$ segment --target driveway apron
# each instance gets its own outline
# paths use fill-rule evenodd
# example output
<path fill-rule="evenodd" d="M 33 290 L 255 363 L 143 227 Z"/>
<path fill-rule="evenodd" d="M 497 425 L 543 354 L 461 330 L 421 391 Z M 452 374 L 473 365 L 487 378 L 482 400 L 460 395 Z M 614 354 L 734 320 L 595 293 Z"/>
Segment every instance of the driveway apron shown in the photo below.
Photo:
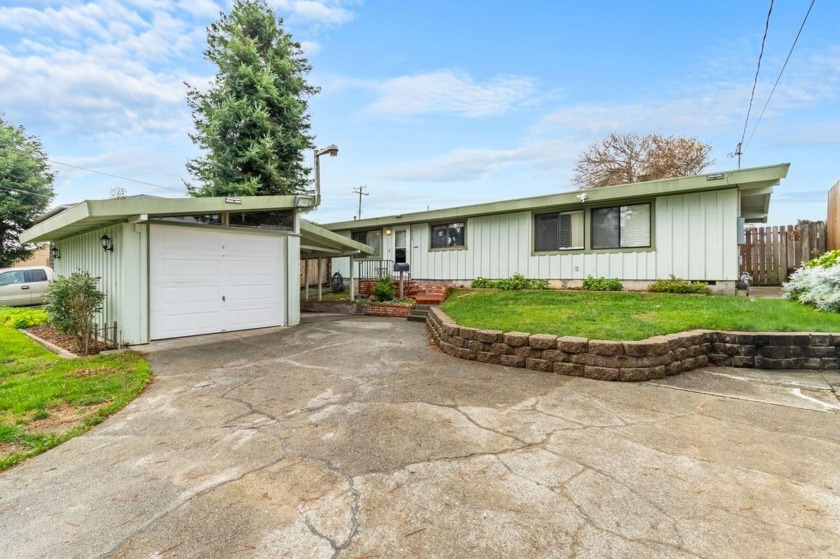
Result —
<path fill-rule="evenodd" d="M 349 557 L 640 557 L 840 557 L 840 373 L 826 373 L 797 378 L 758 371 L 708 369 L 653 383 L 609 383 L 456 360 L 429 347 L 424 325 L 399 320 L 315 314 L 298 327 L 208 338 L 198 345 L 176 344 L 148 355 L 156 379 L 138 399 L 97 428 L 0 475 L 0 557 Z"/>

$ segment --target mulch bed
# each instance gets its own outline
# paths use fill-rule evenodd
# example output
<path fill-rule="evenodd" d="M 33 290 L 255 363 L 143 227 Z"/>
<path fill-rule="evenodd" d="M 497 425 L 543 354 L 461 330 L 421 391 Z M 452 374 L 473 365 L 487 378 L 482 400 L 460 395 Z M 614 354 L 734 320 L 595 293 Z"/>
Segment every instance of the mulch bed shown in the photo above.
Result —
<path fill-rule="evenodd" d="M 83 351 L 75 336 L 59 333 L 49 324 L 38 325 L 25 329 L 29 332 L 40 338 L 52 343 L 77 355 L 82 355 Z M 102 341 L 96 341 L 90 343 L 89 350 L 89 355 L 97 354 L 105 350 L 114 349 L 114 347 Z"/>

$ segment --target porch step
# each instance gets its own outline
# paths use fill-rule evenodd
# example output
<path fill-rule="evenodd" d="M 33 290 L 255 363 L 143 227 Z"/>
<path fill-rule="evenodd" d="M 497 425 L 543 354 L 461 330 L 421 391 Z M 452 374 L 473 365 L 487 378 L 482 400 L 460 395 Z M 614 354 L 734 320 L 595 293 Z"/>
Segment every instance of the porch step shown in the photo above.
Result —
<path fill-rule="evenodd" d="M 435 305 L 439 304 L 445 300 L 451 288 L 449 285 L 440 283 L 426 282 L 421 282 L 412 280 L 409 284 L 406 296 L 415 300 L 418 305 Z"/>
<path fill-rule="evenodd" d="M 417 304 L 415 308 L 411 310 L 407 317 L 407 321 L 421 322 L 425 322 L 430 309 L 430 305 L 422 304 Z"/>

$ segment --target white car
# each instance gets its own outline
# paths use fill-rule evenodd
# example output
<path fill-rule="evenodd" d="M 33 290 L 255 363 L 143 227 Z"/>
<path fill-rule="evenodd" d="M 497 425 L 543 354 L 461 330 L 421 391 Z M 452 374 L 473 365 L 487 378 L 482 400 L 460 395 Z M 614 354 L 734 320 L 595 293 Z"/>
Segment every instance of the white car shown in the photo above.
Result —
<path fill-rule="evenodd" d="M 22 267 L 0 269 L 0 306 L 15 306 L 38 305 L 42 304 L 49 284 L 54 278 L 54 271 L 48 267 Z"/>

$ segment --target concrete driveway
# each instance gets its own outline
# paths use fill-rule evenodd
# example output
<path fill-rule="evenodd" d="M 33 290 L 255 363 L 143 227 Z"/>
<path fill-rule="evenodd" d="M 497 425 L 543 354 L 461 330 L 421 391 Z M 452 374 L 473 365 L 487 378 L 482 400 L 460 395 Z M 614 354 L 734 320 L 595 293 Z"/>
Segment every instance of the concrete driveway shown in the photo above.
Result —
<path fill-rule="evenodd" d="M 716 367 L 646 384 L 607 383 L 455 360 L 427 346 L 424 325 L 397 320 L 322 315 L 306 317 L 301 327 L 200 339 L 158 345 L 149 356 L 157 379 L 139 399 L 98 428 L 0 476 L 0 557 L 346 557 L 641 557 L 840 557 L 840 404 L 832 388 L 840 389 L 840 374 L 782 374 Z"/>

